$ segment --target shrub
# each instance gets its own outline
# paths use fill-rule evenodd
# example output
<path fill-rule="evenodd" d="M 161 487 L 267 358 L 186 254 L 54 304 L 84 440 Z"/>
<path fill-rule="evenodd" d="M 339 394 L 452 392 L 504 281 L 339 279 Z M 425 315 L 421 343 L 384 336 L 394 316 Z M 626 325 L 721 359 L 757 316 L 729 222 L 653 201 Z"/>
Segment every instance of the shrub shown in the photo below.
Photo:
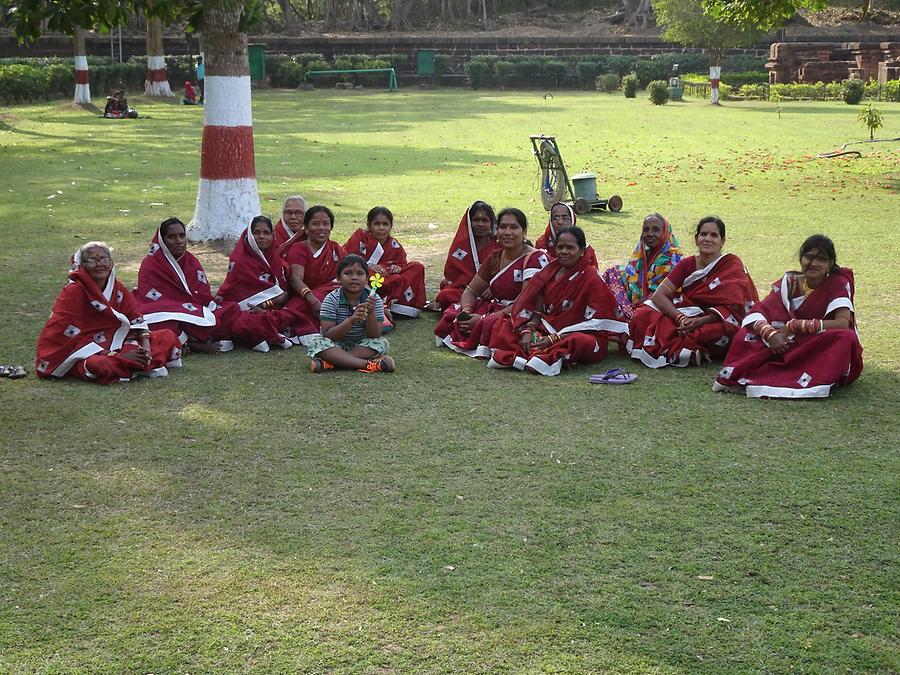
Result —
<path fill-rule="evenodd" d="M 749 84 L 768 84 L 768 73 L 764 71 L 732 72 L 727 72 L 723 71 L 721 77 L 721 81 L 734 87 L 740 87 Z"/>
<path fill-rule="evenodd" d="M 852 105 L 859 104 L 863 97 L 865 88 L 865 84 L 862 80 L 854 79 L 848 79 L 843 81 L 842 93 L 842 97 L 845 103 Z"/>
<path fill-rule="evenodd" d="M 642 86 L 646 86 L 652 81 L 666 78 L 671 69 L 670 67 L 667 73 L 665 65 L 658 61 L 650 60 L 641 60 L 636 63 L 635 70 L 635 74 L 639 82 Z"/>
<path fill-rule="evenodd" d="M 407 64 L 408 60 L 407 54 L 403 53 L 387 53 L 385 54 L 379 54 L 375 56 L 379 60 L 387 61 L 395 70 L 399 70 Z M 436 56 L 436 60 L 440 55 Z"/>
<path fill-rule="evenodd" d="M 507 86 L 513 83 L 517 70 L 515 63 L 508 61 L 497 61 L 494 67 L 494 71 L 501 86 Z"/>
<path fill-rule="evenodd" d="M 568 73 L 569 67 L 566 62 L 556 59 L 553 59 L 543 62 L 542 72 L 548 83 L 558 86 Z"/>
<path fill-rule="evenodd" d="M 739 94 L 748 99 L 755 100 L 766 100 L 768 97 L 768 86 L 764 84 L 745 84 L 739 88 Z"/>
<path fill-rule="evenodd" d="M 623 77 L 621 81 L 621 87 L 625 97 L 628 98 L 635 98 L 637 90 L 638 82 L 637 77 L 633 74 L 628 74 Z"/>
<path fill-rule="evenodd" d="M 668 83 L 664 80 L 656 80 L 649 83 L 647 89 L 650 99 L 654 105 L 663 105 L 668 102 L 670 95 Z"/>
<path fill-rule="evenodd" d="M 479 89 L 483 83 L 485 79 L 491 76 L 493 72 L 493 64 L 489 61 L 477 59 L 473 59 L 464 64 L 464 70 L 469 80 L 472 89 Z"/>
<path fill-rule="evenodd" d="M 880 93 L 879 100 L 888 101 L 900 102 L 900 80 L 890 80 L 885 83 L 882 88 Z"/>
<path fill-rule="evenodd" d="M 601 63 L 605 71 L 616 74 L 622 78 L 634 70 L 637 60 L 635 57 L 621 56 L 616 55 L 605 57 Z"/>
<path fill-rule="evenodd" d="M 581 87 L 587 89 L 592 86 L 596 86 L 596 78 L 600 75 L 602 68 L 601 63 L 597 61 L 581 61 L 576 64 L 575 68 L 578 81 Z"/>
<path fill-rule="evenodd" d="M 726 56 L 722 62 L 723 71 L 725 70 L 738 72 L 759 71 L 763 71 L 768 58 L 767 56 L 760 56 L 741 54 L 737 55 Z"/>
<path fill-rule="evenodd" d="M 439 77 L 448 72 L 450 59 L 449 55 L 443 54 L 435 54 L 435 74 Z M 397 66 L 389 66 L 393 68 Z"/>
<path fill-rule="evenodd" d="M 595 87 L 597 91 L 608 93 L 614 92 L 618 90 L 620 85 L 619 77 L 617 75 L 610 73 L 596 76 L 595 83 Z"/>
<path fill-rule="evenodd" d="M 870 102 L 859 112 L 857 118 L 863 125 L 867 127 L 870 132 L 870 140 L 874 139 L 874 131 L 883 126 L 883 117 L 880 111 L 875 108 L 871 102 Z"/>
<path fill-rule="evenodd" d="M 272 74 L 270 78 L 271 85 L 274 87 L 289 88 L 297 88 L 303 81 L 304 70 L 302 66 L 289 59 L 279 63 L 277 69 Z"/>
<path fill-rule="evenodd" d="M 843 95 L 843 84 L 840 82 L 832 82 L 826 84 L 826 97 L 830 99 L 837 100 L 841 99 Z"/>
<path fill-rule="evenodd" d="M 864 83 L 864 98 L 869 99 L 878 99 L 881 87 L 877 80 L 871 78 Z"/>

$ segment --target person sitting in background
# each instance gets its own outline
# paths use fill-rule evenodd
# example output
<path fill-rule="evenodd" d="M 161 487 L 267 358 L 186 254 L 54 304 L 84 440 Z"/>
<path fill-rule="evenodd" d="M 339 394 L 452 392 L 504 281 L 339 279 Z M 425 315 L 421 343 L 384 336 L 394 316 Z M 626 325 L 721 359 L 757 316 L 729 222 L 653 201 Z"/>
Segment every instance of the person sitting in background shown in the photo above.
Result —
<path fill-rule="evenodd" d="M 546 252 L 534 249 L 526 239 L 527 221 L 525 214 L 517 208 L 506 208 L 498 216 L 497 241 L 500 247 L 492 253 L 463 291 L 458 307 L 451 307 L 445 310 L 435 330 L 437 347 L 445 346 L 454 351 L 473 357 L 488 358 L 490 354 L 489 340 L 494 323 L 510 313 L 512 304 L 532 277 L 549 263 Z"/>
<path fill-rule="evenodd" d="M 393 224 L 393 213 L 384 206 L 376 206 L 367 213 L 367 230 L 357 229 L 344 245 L 344 252 L 361 255 L 367 262 L 370 274 L 379 274 L 384 278 L 383 285 L 376 291 L 384 301 L 391 315 L 417 318 L 425 303 L 425 266 L 420 262 L 407 260 L 406 252 L 398 240 L 391 235 Z"/>
<path fill-rule="evenodd" d="M 197 105 L 197 96 L 195 91 L 189 80 L 185 80 L 185 92 L 183 100 L 183 104 L 188 105 Z"/>
<path fill-rule="evenodd" d="M 312 360 L 311 372 L 319 373 L 338 368 L 359 370 L 363 372 L 392 372 L 396 369 L 393 359 L 385 354 L 389 347 L 388 341 L 382 337 L 382 327 L 384 319 L 382 299 L 367 286 L 368 268 L 365 258 L 351 254 L 343 257 L 338 263 L 337 272 L 340 287 L 329 292 L 321 304 L 321 335 L 314 338 L 308 343 L 308 354 Z"/>
<path fill-rule="evenodd" d="M 160 377 L 168 376 L 168 368 L 181 367 L 181 353 L 180 342 L 174 333 L 165 329 L 151 331 L 144 320 L 130 291 L 117 280 L 111 250 L 104 242 L 92 241 L 84 245 L 75 253 L 67 284 L 62 288 L 47 322 L 41 331 L 36 348 L 36 373 L 40 378 L 58 378 L 69 377 L 106 384 L 130 380 L 137 375 Z"/>
<path fill-rule="evenodd" d="M 667 220 L 657 212 L 644 217 L 641 237 L 630 258 L 624 266 L 612 265 L 603 274 L 603 279 L 615 296 L 619 310 L 625 321 L 630 321 L 637 306 L 655 292 L 659 285 L 682 258 L 682 252 Z"/>
<path fill-rule="evenodd" d="M 288 305 L 289 297 L 284 265 L 273 242 L 273 227 L 270 219 L 261 215 L 253 218 L 230 256 L 228 272 L 217 294 L 222 300 L 237 303 L 242 311 L 233 322 L 231 331 L 235 340 L 259 352 L 268 352 L 271 345 L 289 349 L 293 344 L 285 334 L 297 318 L 296 310 Z"/>
<path fill-rule="evenodd" d="M 440 290 L 429 308 L 436 311 L 440 311 L 459 303 L 465 286 L 497 247 L 496 236 L 496 218 L 493 208 L 484 201 L 476 201 L 463 214 L 452 242 L 445 262 L 443 278 L 440 283 Z"/>
<path fill-rule="evenodd" d="M 759 298 L 750 276 L 740 259 L 734 254 L 721 254 L 725 240 L 725 224 L 717 216 L 706 216 L 697 224 L 695 240 L 700 254 L 682 259 L 659 286 L 651 298 L 637 308 L 630 324 L 630 337 L 627 348 L 631 356 L 653 369 L 671 365 L 685 367 L 692 363 L 698 366 L 713 356 L 724 355 L 743 318 Z"/>
<path fill-rule="evenodd" d="M 800 272 L 788 272 L 773 285 L 771 293 L 746 316 L 713 386 L 714 391 L 728 391 L 756 398 L 823 398 L 829 396 L 833 387 L 846 385 L 857 379 L 863 370 L 862 347 L 856 330 L 854 300 L 855 288 L 853 270 L 837 266 L 834 243 L 825 235 L 813 235 L 804 242 L 799 251 Z"/>
<path fill-rule="evenodd" d="M 113 95 L 108 97 L 103 116 L 106 118 L 118 119 L 129 118 L 137 118 L 138 114 L 136 110 L 129 108 L 127 101 L 122 90 L 116 90 Z"/>
<path fill-rule="evenodd" d="M 535 246 L 546 251 L 551 260 L 555 257 L 555 248 L 558 231 L 577 224 L 577 217 L 572 207 L 563 202 L 556 202 L 551 207 L 549 215 L 549 220 L 544 232 L 535 242 Z"/>
<path fill-rule="evenodd" d="M 488 367 L 499 368 L 512 367 L 551 376 L 559 374 L 564 366 L 602 361 L 607 353 L 607 345 L 610 338 L 617 342 L 628 335 L 628 324 L 617 320 L 615 298 L 598 274 L 595 256 L 590 255 L 584 232 L 576 225 L 556 230 L 556 258 L 534 276 L 516 300 L 509 315 L 495 325 L 490 338 L 491 356 Z"/>
<path fill-rule="evenodd" d="M 191 351 L 209 353 L 230 351 L 233 347 L 231 340 L 232 324 L 242 311 L 235 302 L 217 302 L 213 296 L 206 274 L 199 260 L 187 250 L 186 227 L 178 218 L 169 218 L 161 223 L 151 242 L 149 251 L 142 261 L 138 275 L 137 298 L 146 322 L 154 329 L 165 328 L 172 330 Z"/>
<path fill-rule="evenodd" d="M 306 203 L 304 198 L 299 195 L 294 195 L 285 199 L 282 209 L 281 216 L 275 224 L 275 245 L 280 247 L 293 237 L 296 233 L 302 233 L 306 208 Z"/>

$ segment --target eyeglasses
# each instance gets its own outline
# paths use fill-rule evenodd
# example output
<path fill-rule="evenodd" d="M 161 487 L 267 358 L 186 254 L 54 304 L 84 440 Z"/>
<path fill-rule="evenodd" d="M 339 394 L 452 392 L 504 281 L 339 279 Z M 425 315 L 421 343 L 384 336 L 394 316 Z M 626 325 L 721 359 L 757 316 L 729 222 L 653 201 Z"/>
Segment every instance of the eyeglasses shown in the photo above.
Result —
<path fill-rule="evenodd" d="M 301 209 L 288 209 L 283 211 L 284 216 L 304 216 L 305 211 Z"/>
<path fill-rule="evenodd" d="M 101 257 L 90 257 L 82 259 L 82 263 L 91 266 L 109 262 L 112 260 L 109 256 L 103 256 Z"/>

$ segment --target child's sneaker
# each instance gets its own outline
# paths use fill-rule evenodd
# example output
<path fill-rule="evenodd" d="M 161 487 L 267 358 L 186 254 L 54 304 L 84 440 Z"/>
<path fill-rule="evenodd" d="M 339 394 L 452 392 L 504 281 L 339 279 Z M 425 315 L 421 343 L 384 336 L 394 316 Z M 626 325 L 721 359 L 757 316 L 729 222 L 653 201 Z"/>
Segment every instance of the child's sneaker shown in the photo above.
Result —
<path fill-rule="evenodd" d="M 365 368 L 359 369 L 359 372 L 369 372 L 373 373 L 378 372 L 391 373 L 395 371 L 395 361 L 390 357 L 385 355 L 369 360 Z"/>
<path fill-rule="evenodd" d="M 335 369 L 334 365 L 329 362 L 319 358 L 313 358 L 310 365 L 310 369 L 312 373 L 321 373 L 333 370 Z"/>

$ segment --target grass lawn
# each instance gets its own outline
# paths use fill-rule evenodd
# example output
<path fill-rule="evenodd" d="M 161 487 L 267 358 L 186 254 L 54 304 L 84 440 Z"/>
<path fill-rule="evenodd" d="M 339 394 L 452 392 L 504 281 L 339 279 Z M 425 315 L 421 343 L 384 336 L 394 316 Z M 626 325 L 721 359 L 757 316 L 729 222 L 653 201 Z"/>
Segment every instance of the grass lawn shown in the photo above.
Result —
<path fill-rule="evenodd" d="M 858 317 L 867 366 L 859 382 L 819 402 L 753 401 L 710 391 L 716 368 L 653 371 L 613 354 L 605 367 L 579 367 L 556 378 L 498 371 L 433 346 L 434 316 L 403 323 L 390 338 L 400 371 L 394 376 L 310 375 L 303 351 L 191 356 L 170 378 L 103 388 L 82 383 L 0 380 L 0 672 L 582 672 L 897 671 L 898 658 L 898 436 L 900 143 L 863 146 L 863 159 L 814 160 L 813 155 L 865 137 L 853 107 L 838 103 L 788 103 L 781 119 L 767 103 L 730 103 L 718 109 L 696 100 L 660 107 L 612 95 L 561 93 L 546 101 L 536 92 L 260 92 L 254 95 L 256 161 L 263 209 L 273 215 L 287 193 L 334 207 L 341 242 L 377 203 L 395 211 L 395 234 L 428 268 L 429 288 L 437 287 L 446 250 L 463 210 L 476 198 L 525 209 L 535 238 L 545 226 L 528 134 L 556 133 L 569 169 L 597 173 L 601 195 L 622 194 L 624 211 L 580 219 L 602 262 L 623 261 L 634 247 L 643 215 L 658 210 L 668 217 L 685 250 L 693 251 L 692 226 L 705 213 L 718 213 L 729 227 L 726 249 L 740 254 L 761 290 L 796 263 L 796 250 L 807 235 L 822 231 L 835 239 L 840 263 L 856 269 Z M 156 225 L 167 216 L 191 217 L 198 178 L 202 109 L 136 99 L 140 120 L 108 122 L 62 103 L 6 109 L 0 115 L 0 289 L 0 362 L 33 365 L 35 340 L 63 281 L 69 255 L 87 239 L 102 238 L 114 245 L 120 278 L 131 284 Z M 630 367 L 640 378 L 628 388 L 588 385 L 588 374 L 613 366 Z M 882 104 L 884 138 L 899 135 L 900 105 Z M 211 278 L 221 282 L 226 258 L 197 245 Z"/>

